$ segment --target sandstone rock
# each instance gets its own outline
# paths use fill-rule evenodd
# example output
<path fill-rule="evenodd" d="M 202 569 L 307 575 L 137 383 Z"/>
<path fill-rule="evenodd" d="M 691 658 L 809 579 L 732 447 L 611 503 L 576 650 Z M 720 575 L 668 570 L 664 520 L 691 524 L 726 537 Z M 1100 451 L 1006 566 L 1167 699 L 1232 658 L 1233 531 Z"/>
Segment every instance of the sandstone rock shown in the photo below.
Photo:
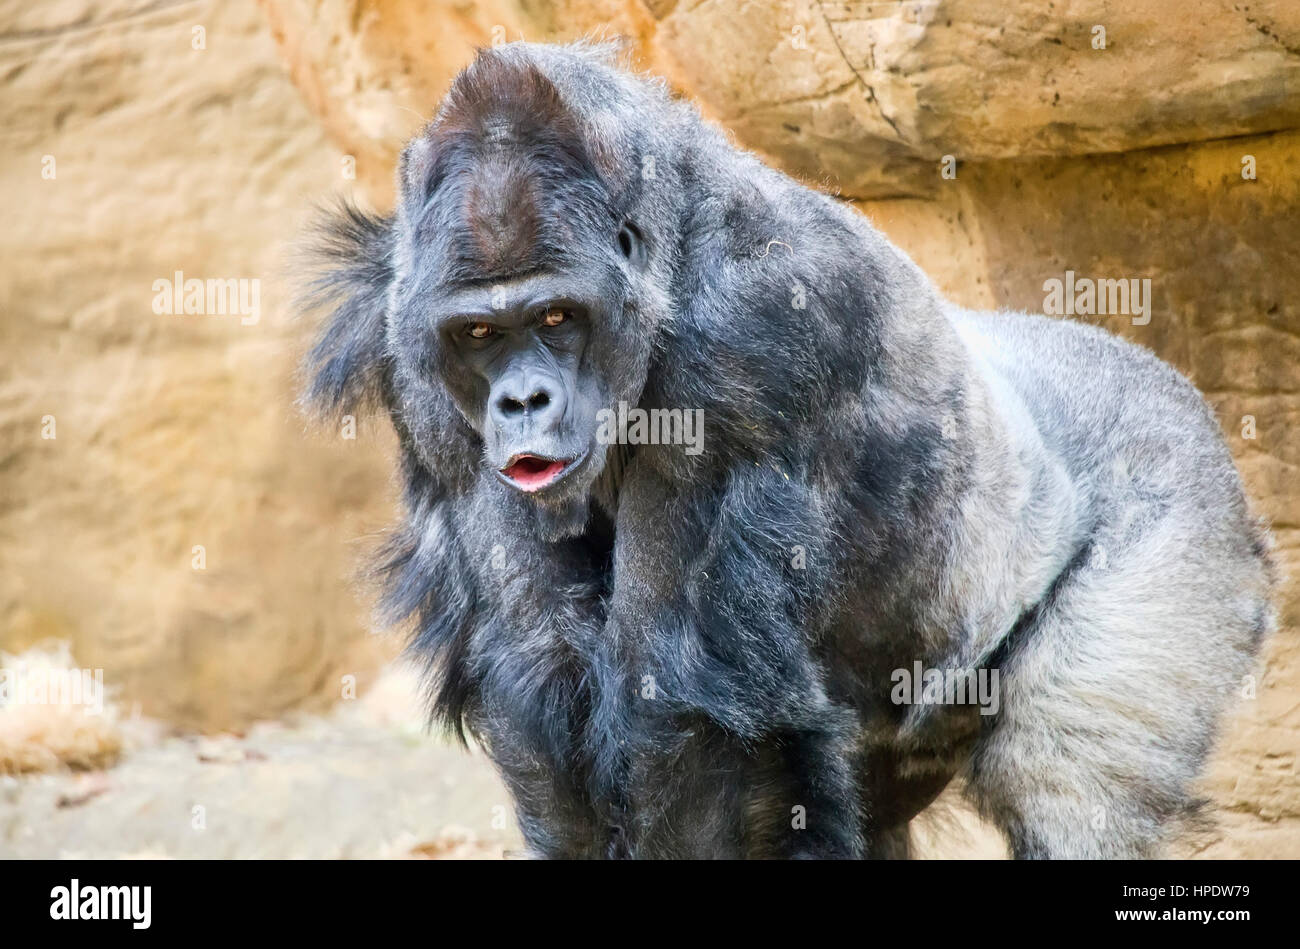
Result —
<path fill-rule="evenodd" d="M 0 176 L 7 183 L 0 291 L 0 648 L 15 653 L 45 639 L 66 640 L 78 665 L 101 669 L 124 705 L 187 727 L 236 728 L 307 702 L 323 706 L 339 696 L 343 674 L 357 675 L 361 690 L 389 648 L 366 633 L 366 612 L 351 581 L 362 548 L 354 539 L 385 524 L 390 510 L 383 442 L 362 422 L 357 441 L 307 436 L 294 408 L 291 373 L 307 327 L 285 322 L 281 243 L 297 234 L 311 202 L 344 185 L 337 156 L 283 73 L 266 25 L 253 3 L 147 6 L 119 3 L 32 5 L 1 31 Z M 190 277 L 260 280 L 260 319 L 245 326 L 239 316 L 155 314 L 153 282 L 178 271 Z M 204 569 L 194 569 L 195 547 L 204 548 Z M 56 177 L 41 177 L 48 154 Z"/>
<path fill-rule="evenodd" d="M 899 2 L 641 3 L 630 0 L 526 4 L 504 1 L 468 7 L 447 1 L 360 8 L 343 0 L 261 0 L 297 82 L 337 139 L 385 181 L 396 146 L 429 116 L 454 73 L 469 61 L 473 46 L 518 39 L 560 41 L 595 34 L 627 36 L 637 61 L 666 75 L 749 146 L 777 159 L 788 170 L 852 197 L 931 196 L 937 186 L 937 164 L 945 154 L 962 161 L 1117 152 L 1286 129 L 1300 124 L 1300 8 L 1286 0 L 1265 0 L 1229 6 L 1209 0 L 1135 5 L 1102 0 L 1047 7 L 1033 0 L 920 0 Z"/>

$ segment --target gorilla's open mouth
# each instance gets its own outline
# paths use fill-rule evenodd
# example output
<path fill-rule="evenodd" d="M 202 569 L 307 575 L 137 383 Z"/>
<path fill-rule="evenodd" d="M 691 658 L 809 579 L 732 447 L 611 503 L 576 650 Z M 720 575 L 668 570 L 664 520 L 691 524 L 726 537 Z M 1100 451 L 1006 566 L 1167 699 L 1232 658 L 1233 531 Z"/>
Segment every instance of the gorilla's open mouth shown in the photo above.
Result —
<path fill-rule="evenodd" d="M 510 485 L 526 492 L 535 492 L 555 483 L 568 473 L 576 468 L 586 457 L 586 453 L 576 459 L 552 458 L 529 453 L 520 453 L 511 457 L 508 463 L 497 471 L 499 476 Z"/>

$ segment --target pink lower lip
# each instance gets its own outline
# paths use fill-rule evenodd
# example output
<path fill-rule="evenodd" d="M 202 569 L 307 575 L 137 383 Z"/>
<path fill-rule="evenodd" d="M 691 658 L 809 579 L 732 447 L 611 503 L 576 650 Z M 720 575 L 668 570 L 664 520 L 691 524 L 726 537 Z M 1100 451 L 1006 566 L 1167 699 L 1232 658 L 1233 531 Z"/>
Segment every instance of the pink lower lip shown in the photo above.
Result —
<path fill-rule="evenodd" d="M 535 491 L 555 481 L 569 465 L 569 461 L 545 459 L 525 455 L 514 460 L 501 470 L 502 474 L 525 491 Z"/>

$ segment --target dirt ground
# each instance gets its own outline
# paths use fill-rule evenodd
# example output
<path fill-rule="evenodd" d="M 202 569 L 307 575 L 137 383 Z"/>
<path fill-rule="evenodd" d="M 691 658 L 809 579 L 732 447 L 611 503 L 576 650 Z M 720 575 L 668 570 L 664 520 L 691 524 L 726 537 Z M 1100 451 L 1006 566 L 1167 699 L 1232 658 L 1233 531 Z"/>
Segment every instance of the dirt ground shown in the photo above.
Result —
<path fill-rule="evenodd" d="M 0 858 L 382 858 L 497 859 L 518 854 L 521 844 L 507 793 L 481 751 L 469 751 L 424 729 L 415 675 L 396 665 L 363 698 L 341 702 L 326 716 L 299 716 L 255 726 L 245 734 L 204 737 L 170 734 L 144 718 L 125 716 L 113 721 L 114 741 L 123 748 L 113 765 L 93 770 L 61 769 L 0 777 Z M 1000 834 L 980 821 L 951 789 L 912 825 L 917 853 L 921 858 L 1006 857 Z M 1249 814 L 1220 812 L 1218 829 L 1170 856 L 1231 857 L 1252 846 L 1251 835 L 1277 835 L 1279 829 Z"/>
<path fill-rule="evenodd" d="M 115 767 L 78 773 L 67 771 L 0 777 L 0 858 L 110 858 L 153 857 L 200 858 L 313 858 L 498 857 L 519 846 L 508 797 L 485 759 L 424 731 L 411 677 L 395 670 L 364 698 L 341 703 L 329 714 L 255 726 L 242 736 L 192 737 L 166 736 L 147 721 L 127 719 L 119 724 L 126 750 Z"/>

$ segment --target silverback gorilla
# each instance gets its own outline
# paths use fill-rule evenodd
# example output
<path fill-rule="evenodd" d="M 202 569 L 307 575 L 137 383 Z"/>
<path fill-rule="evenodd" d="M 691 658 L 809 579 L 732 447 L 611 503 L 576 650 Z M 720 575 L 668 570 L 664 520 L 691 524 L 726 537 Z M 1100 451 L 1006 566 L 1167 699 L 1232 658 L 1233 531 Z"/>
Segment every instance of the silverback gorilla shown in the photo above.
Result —
<path fill-rule="evenodd" d="M 396 213 L 377 218 L 346 207 L 325 228 L 309 305 L 328 312 L 308 365 L 307 402 L 324 415 L 381 407 L 399 435 L 406 517 L 382 557 L 389 619 L 413 625 L 412 651 L 426 661 L 433 714 L 482 743 L 510 788 L 529 853 L 553 857 L 905 857 L 909 821 L 954 779 L 1021 857 L 1151 856 L 1199 811 L 1193 782 L 1272 622 L 1268 535 L 1254 521 L 1214 417 L 1190 383 L 1146 351 L 1090 326 L 1015 313 L 969 313 L 943 300 L 919 269 L 854 210 L 761 164 L 654 81 L 621 69 L 609 46 L 514 44 L 483 52 L 455 81 L 436 117 L 401 155 Z M 612 437 L 602 419 L 631 411 L 703 418 L 702 451 L 661 438 Z M 931 689 L 930 671 L 960 686 L 995 672 L 996 703 L 978 704 L 956 689 Z M 899 685 L 914 669 L 926 677 L 925 694 Z"/>

